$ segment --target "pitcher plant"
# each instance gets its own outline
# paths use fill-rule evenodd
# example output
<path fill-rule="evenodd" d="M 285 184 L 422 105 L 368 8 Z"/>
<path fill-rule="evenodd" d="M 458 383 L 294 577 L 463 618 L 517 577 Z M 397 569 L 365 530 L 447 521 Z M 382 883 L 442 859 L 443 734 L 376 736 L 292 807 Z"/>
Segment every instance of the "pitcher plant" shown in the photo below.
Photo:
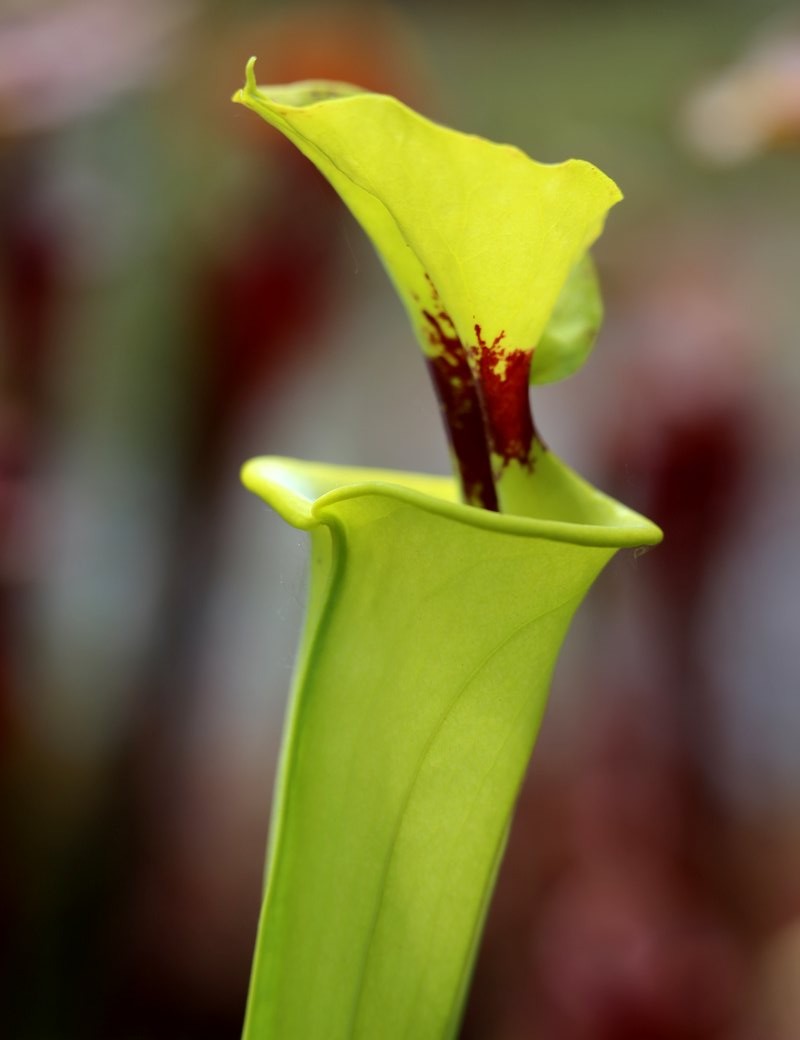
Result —
<path fill-rule="evenodd" d="M 654 524 L 593 488 L 548 450 L 533 422 L 528 385 L 562 378 L 579 369 L 591 350 L 603 312 L 589 249 L 621 194 L 613 181 L 584 160 L 542 165 L 514 148 L 439 126 L 394 99 L 341 83 L 312 81 L 274 87 L 257 86 L 251 58 L 244 87 L 233 96 L 285 135 L 326 177 L 370 237 L 409 315 L 434 384 L 449 441 L 453 478 L 268 458 L 252 459 L 243 469 L 243 482 L 293 526 L 310 533 L 311 563 L 308 605 L 285 729 L 271 824 L 266 879 L 244 1030 L 244 1040 L 441 1040 L 456 1035 L 482 928 L 519 790 L 539 727 L 556 658 L 573 614 L 601 570 L 618 549 L 657 544 L 662 534 Z"/>

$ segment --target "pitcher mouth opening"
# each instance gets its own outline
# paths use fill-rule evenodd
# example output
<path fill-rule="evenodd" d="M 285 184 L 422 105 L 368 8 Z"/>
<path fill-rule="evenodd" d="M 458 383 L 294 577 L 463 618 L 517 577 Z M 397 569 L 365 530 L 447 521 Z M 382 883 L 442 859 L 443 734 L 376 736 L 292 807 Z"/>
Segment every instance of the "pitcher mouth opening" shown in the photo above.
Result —
<path fill-rule="evenodd" d="M 309 530 L 329 522 L 336 505 L 349 499 L 372 495 L 392 499 L 447 518 L 455 522 L 502 533 L 598 547 L 628 548 L 657 545 L 664 536 L 656 524 L 593 487 L 549 452 L 544 452 L 539 462 L 540 502 L 535 515 L 496 513 L 460 502 L 457 484 L 454 478 L 417 473 L 336 465 L 275 456 L 256 457 L 245 463 L 241 472 L 242 484 L 261 498 L 287 522 L 300 530 Z"/>

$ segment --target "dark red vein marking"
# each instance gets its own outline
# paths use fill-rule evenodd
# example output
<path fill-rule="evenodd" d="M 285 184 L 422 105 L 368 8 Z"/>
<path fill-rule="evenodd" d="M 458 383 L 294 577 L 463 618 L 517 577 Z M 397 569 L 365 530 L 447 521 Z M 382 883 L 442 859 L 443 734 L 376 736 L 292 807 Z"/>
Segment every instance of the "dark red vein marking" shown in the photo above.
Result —
<path fill-rule="evenodd" d="M 492 452 L 500 457 L 505 465 L 514 459 L 530 469 L 532 447 L 535 434 L 529 399 L 529 377 L 533 350 L 514 349 L 501 350 L 500 344 L 506 334 L 502 330 L 490 345 L 483 339 L 481 327 L 478 323 L 474 327 L 478 345 L 472 350 L 477 363 L 479 376 L 479 392 Z"/>
<path fill-rule="evenodd" d="M 498 512 L 498 506 L 480 400 L 465 349 L 448 314 L 442 309 L 435 315 L 424 309 L 422 313 L 428 325 L 428 340 L 438 351 L 427 360 L 451 448 L 457 462 L 465 500 L 470 504 Z"/>

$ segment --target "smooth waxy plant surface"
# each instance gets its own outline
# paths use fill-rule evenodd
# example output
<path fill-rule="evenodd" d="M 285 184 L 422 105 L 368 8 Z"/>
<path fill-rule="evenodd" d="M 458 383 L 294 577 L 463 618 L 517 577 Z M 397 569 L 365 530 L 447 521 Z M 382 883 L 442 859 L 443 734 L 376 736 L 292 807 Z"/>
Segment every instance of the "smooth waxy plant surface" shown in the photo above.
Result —
<path fill-rule="evenodd" d="M 607 212 L 622 196 L 615 184 L 591 164 L 577 160 L 551 165 L 534 162 L 518 149 L 445 128 L 422 117 L 392 97 L 367 93 L 349 85 L 315 82 L 259 89 L 250 61 L 245 88 L 234 96 L 287 136 L 327 178 L 371 238 L 405 306 L 432 373 L 466 502 L 506 512 L 520 512 L 530 505 L 532 482 L 526 479 L 535 462 L 537 441 L 530 411 L 528 385 L 568 376 L 584 362 L 601 316 L 599 298 L 586 250 L 600 232 Z"/>
<path fill-rule="evenodd" d="M 602 314 L 588 249 L 620 191 L 588 162 L 540 165 L 516 149 L 437 126 L 390 97 L 368 94 L 348 85 L 314 82 L 274 88 L 257 86 L 250 62 L 245 87 L 234 96 L 286 135 L 326 176 L 370 236 L 405 306 L 432 375 L 450 441 L 456 480 L 275 459 L 255 459 L 243 469 L 244 482 L 293 525 L 310 533 L 312 552 L 308 615 L 299 653 L 273 812 L 267 877 L 245 1027 L 245 1040 L 344 1040 L 348 1038 L 437 1040 L 455 1035 L 485 914 L 516 799 L 544 708 L 552 667 L 571 618 L 595 577 L 618 548 L 656 543 L 662 535 L 654 525 L 591 487 L 543 447 L 531 417 L 527 385 L 568 376 L 588 355 Z"/>

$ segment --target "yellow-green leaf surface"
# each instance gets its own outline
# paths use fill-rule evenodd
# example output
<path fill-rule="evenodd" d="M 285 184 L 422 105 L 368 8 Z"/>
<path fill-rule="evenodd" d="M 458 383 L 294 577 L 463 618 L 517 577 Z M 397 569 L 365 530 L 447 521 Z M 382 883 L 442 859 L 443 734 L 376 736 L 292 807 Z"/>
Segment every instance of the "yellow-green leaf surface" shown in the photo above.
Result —
<path fill-rule="evenodd" d="M 446 128 L 419 115 L 393 97 L 361 91 L 351 85 L 311 82 L 285 87 L 256 86 L 251 61 L 246 86 L 234 96 L 286 135 L 324 174 L 371 236 L 417 325 L 427 332 L 419 311 L 421 301 L 433 304 L 426 276 L 432 280 L 463 343 L 477 344 L 474 327 L 477 322 L 487 343 L 504 334 L 497 348 L 501 355 L 513 348 L 535 348 L 570 270 L 600 232 L 607 210 L 622 197 L 614 182 L 589 163 L 577 159 L 557 164 L 538 163 L 516 148 Z"/>
<path fill-rule="evenodd" d="M 467 501 L 485 501 L 490 460 L 500 487 L 507 469 L 530 469 L 533 440 L 527 391 L 531 361 L 567 279 L 601 230 L 607 211 L 622 197 L 616 185 L 592 164 L 577 159 L 551 165 L 536 162 L 515 147 L 495 143 L 433 123 L 390 96 L 367 93 L 345 83 L 307 82 L 285 87 L 257 86 L 251 59 L 244 88 L 234 96 L 287 136 L 323 173 L 370 236 L 407 309 L 418 338 L 430 360 L 441 362 L 435 376 L 440 397 L 455 396 L 449 407 L 460 419 L 471 408 L 485 428 L 487 457 L 480 473 L 462 473 Z M 555 359 L 560 342 L 552 336 L 545 344 L 542 374 L 576 367 L 569 343 L 566 360 Z M 512 512 L 527 504 L 516 495 L 501 501 L 501 509 Z M 478 389 L 475 404 L 462 393 L 470 377 Z"/>
<path fill-rule="evenodd" d="M 530 375 L 531 383 L 538 384 L 554 382 L 573 374 L 583 365 L 591 351 L 603 319 L 603 305 L 596 273 L 592 259 L 586 254 L 572 269 L 562 289 L 544 332 L 536 348 Z"/>
<path fill-rule="evenodd" d="M 539 460 L 540 512 L 536 517 L 503 515 L 460 504 L 455 480 L 420 475 L 350 469 L 278 459 L 255 459 L 243 470 L 243 481 L 293 525 L 311 533 L 310 605 L 299 657 L 272 822 L 268 878 L 258 935 L 245 1030 L 245 1040 L 438 1040 L 455 1035 L 482 925 L 515 802 L 541 717 L 553 666 L 570 619 L 593 580 L 618 547 L 653 544 L 661 538 L 657 527 L 596 491 L 549 454 Z"/>

